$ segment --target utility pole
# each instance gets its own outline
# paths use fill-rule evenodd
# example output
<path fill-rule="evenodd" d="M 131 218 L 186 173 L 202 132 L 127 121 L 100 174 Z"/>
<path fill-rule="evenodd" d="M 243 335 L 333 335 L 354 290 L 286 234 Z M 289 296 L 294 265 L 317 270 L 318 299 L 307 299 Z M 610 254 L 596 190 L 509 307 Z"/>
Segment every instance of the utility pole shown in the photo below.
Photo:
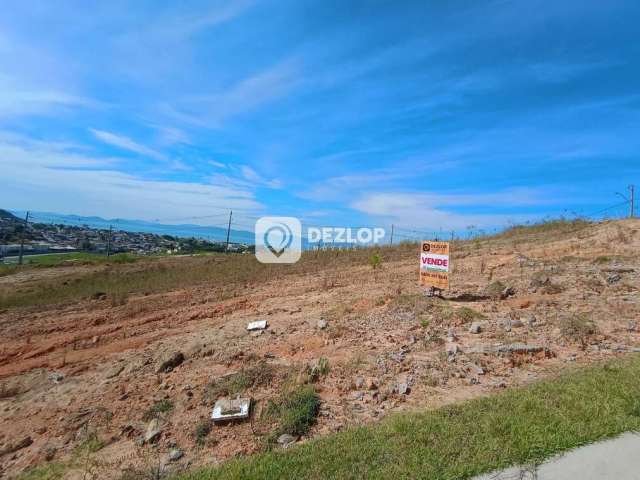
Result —
<path fill-rule="evenodd" d="M 27 227 L 29 217 L 29 213 L 27 210 L 26 216 L 24 222 L 24 226 L 21 235 L 20 247 L 19 256 L 19 265 L 23 265 L 23 257 L 24 245 L 25 235 Z"/>
<path fill-rule="evenodd" d="M 111 252 L 111 245 L 112 229 L 112 225 L 110 225 L 109 230 L 107 241 L 107 257 L 109 257 Z"/>
<path fill-rule="evenodd" d="M 232 209 L 230 212 L 228 226 L 226 242 L 226 251 L 228 251 L 229 247 L 230 236 L 230 232 L 232 217 Z"/>
<path fill-rule="evenodd" d="M 394 224 L 392 224 L 391 227 L 390 244 L 391 245 L 393 245 L 394 226 Z"/>
<path fill-rule="evenodd" d="M 630 195 L 630 218 L 634 218 L 634 192 L 634 185 L 629 185 Z"/>

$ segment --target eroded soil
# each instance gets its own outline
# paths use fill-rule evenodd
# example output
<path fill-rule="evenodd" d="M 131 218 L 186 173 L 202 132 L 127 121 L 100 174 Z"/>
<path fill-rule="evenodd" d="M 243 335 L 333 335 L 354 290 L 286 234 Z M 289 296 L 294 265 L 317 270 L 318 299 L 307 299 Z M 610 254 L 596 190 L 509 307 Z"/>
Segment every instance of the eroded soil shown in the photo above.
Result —
<path fill-rule="evenodd" d="M 385 262 L 375 273 L 369 265 L 285 277 L 235 290 L 223 302 L 207 286 L 130 298 L 122 306 L 101 298 L 65 306 L 12 309 L 0 314 L 0 477 L 14 475 L 32 465 L 71 458 L 91 427 L 105 446 L 93 454 L 96 462 L 116 479 L 120 470 L 147 462 L 139 446 L 148 426 L 143 414 L 156 402 L 167 398 L 174 407 L 161 417 L 160 449 L 178 448 L 185 454 L 171 468 L 209 464 L 262 450 L 270 425 L 259 422 L 259 411 L 289 383 L 310 381 L 307 371 L 322 358 L 328 359 L 329 372 L 313 379 L 322 401 L 320 416 L 308 437 L 327 434 L 357 424 L 372 422 L 394 411 L 438 406 L 543 378 L 569 367 L 629 353 L 640 348 L 640 221 L 629 220 L 592 225 L 571 235 L 468 242 L 454 253 L 452 287 L 442 298 L 427 298 L 417 283 L 418 255 L 398 262 Z M 197 424 L 208 419 L 214 401 L 207 386 L 224 375 L 258 366 L 268 369 L 274 377 L 243 392 L 254 400 L 253 421 L 214 427 L 200 446 L 193 435 Z M 174 352 L 183 352 L 185 361 L 168 373 L 158 373 L 158 363 Z M 246 332 L 248 322 L 266 318 L 269 326 L 261 335 Z M 35 281 L 26 274 L 2 277 L 4 283 Z M 497 279 L 510 291 L 490 292 L 486 288 Z M 67 478 L 78 478 L 79 469 L 70 469 Z M 48 269 L 46 276 L 55 275 L 56 269 Z"/>

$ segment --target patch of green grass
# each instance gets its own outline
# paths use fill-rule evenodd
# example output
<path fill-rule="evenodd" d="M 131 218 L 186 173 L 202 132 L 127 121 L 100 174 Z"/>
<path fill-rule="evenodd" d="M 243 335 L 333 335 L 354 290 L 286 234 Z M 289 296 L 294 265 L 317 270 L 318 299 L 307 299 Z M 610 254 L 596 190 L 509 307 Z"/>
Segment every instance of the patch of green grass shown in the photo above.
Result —
<path fill-rule="evenodd" d="M 593 263 L 598 264 L 603 264 L 608 263 L 612 261 L 612 257 L 608 256 L 597 256 L 593 261 Z"/>
<path fill-rule="evenodd" d="M 266 409 L 265 417 L 275 420 L 278 424 L 277 428 L 271 436 L 275 438 L 284 433 L 296 436 L 305 435 L 315 422 L 320 406 L 320 399 L 314 388 L 308 384 L 304 386 L 299 386 L 290 391 L 285 391 L 280 398 L 275 401 L 270 402 Z"/>
<path fill-rule="evenodd" d="M 167 399 L 163 399 L 153 404 L 143 415 L 142 419 L 145 421 L 149 421 L 160 416 L 165 413 L 170 412 L 173 408 L 173 403 Z"/>
<path fill-rule="evenodd" d="M 204 446 L 205 440 L 211 431 L 211 421 L 205 420 L 197 423 L 194 434 L 195 441 L 196 445 L 200 446 Z"/>
<path fill-rule="evenodd" d="M 126 263 L 133 263 L 139 258 L 134 255 L 126 253 L 115 254 L 107 257 L 105 254 L 101 254 L 85 252 L 75 252 L 73 253 L 37 255 L 24 257 L 24 264 L 43 267 L 54 267 L 62 265 L 69 265 L 78 264 L 85 265 L 105 263 L 121 264 Z"/>
<path fill-rule="evenodd" d="M 606 364 L 568 372 L 558 378 L 431 411 L 392 415 L 376 425 L 348 429 L 340 433 L 308 442 L 283 451 L 272 451 L 249 457 L 230 461 L 216 468 L 202 469 L 177 477 L 182 480 L 305 478 L 312 479 L 338 478 L 347 479 L 427 478 L 433 480 L 457 480 L 516 464 L 538 463 L 557 453 L 624 432 L 640 429 L 638 399 L 640 395 L 640 355 Z"/>
<path fill-rule="evenodd" d="M 16 477 L 16 480 L 61 480 L 64 476 L 68 469 L 68 466 L 59 462 L 53 462 L 28 469 Z"/>

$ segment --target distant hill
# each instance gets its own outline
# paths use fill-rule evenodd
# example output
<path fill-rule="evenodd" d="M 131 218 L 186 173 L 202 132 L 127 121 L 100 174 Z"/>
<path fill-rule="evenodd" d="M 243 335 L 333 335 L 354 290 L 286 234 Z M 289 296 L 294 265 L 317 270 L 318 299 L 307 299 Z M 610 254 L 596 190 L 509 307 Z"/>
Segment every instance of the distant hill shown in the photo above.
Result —
<path fill-rule="evenodd" d="M 17 217 L 10 212 L 2 209 L 0 209 L 0 220 L 2 220 L 14 222 L 19 222 L 21 219 Z"/>
<path fill-rule="evenodd" d="M 225 241 L 227 233 L 226 228 L 188 224 L 168 225 L 140 220 L 122 219 L 106 219 L 96 216 L 84 216 L 46 212 L 31 212 L 32 222 L 37 223 L 49 223 L 80 226 L 86 225 L 91 228 L 108 230 L 111 225 L 114 230 L 119 230 L 138 233 L 150 233 L 158 235 L 170 235 L 175 237 L 207 239 L 213 241 Z M 232 229 L 230 237 L 232 243 L 254 244 L 254 232 Z M 27 212 L 15 211 L 12 213 L 23 216 Z M 8 212 L 12 217 L 21 220 Z"/>

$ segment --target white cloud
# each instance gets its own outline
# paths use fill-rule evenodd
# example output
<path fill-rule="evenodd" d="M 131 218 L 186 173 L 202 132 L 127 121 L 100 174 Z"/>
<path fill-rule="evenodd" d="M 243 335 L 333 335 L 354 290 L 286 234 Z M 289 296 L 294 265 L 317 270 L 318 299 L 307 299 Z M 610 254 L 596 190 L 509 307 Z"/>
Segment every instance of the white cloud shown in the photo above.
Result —
<path fill-rule="evenodd" d="M 450 211 L 451 207 L 494 207 L 498 206 L 521 207 L 556 204 L 558 199 L 549 195 L 551 191 L 544 189 L 512 189 L 494 193 L 460 194 L 413 193 L 401 192 L 367 193 L 351 203 L 350 207 L 357 211 L 364 213 L 384 223 L 393 223 L 400 226 L 424 229 L 434 231 L 442 228 L 446 230 L 459 230 L 471 225 L 482 228 L 504 226 L 513 221 L 523 221 L 538 218 L 540 215 L 518 214 L 493 214 L 459 213 Z"/>
<path fill-rule="evenodd" d="M 163 154 L 138 143 L 127 137 L 101 130 L 90 128 L 90 130 L 97 139 L 107 144 L 145 156 L 160 160 L 165 160 L 166 158 Z"/>
<path fill-rule="evenodd" d="M 95 108 L 99 103 L 89 99 L 66 92 L 46 87 L 25 84 L 19 80 L 0 74 L 0 118 L 7 118 L 30 115 L 51 115 L 65 109 L 78 108 Z"/>
<path fill-rule="evenodd" d="M 212 211 L 229 208 L 241 212 L 259 212 L 263 207 L 255 198 L 251 188 L 222 182 L 209 184 L 188 182 L 150 180 L 118 171 L 114 167 L 118 162 L 114 159 L 95 158 L 77 153 L 70 145 L 44 142 L 34 142 L 24 138 L 0 134 L 0 170 L 4 172 L 3 187 L 0 191 L 0 204 L 8 208 L 69 212 L 85 215 L 94 215 L 136 218 L 151 220 L 158 218 L 173 218 L 211 215 Z"/>
<path fill-rule="evenodd" d="M 255 185 L 262 185 L 270 188 L 277 189 L 282 188 L 282 183 L 280 180 L 276 179 L 267 180 L 257 173 L 254 169 L 247 165 L 241 165 L 240 170 L 242 175 L 246 180 Z"/>

